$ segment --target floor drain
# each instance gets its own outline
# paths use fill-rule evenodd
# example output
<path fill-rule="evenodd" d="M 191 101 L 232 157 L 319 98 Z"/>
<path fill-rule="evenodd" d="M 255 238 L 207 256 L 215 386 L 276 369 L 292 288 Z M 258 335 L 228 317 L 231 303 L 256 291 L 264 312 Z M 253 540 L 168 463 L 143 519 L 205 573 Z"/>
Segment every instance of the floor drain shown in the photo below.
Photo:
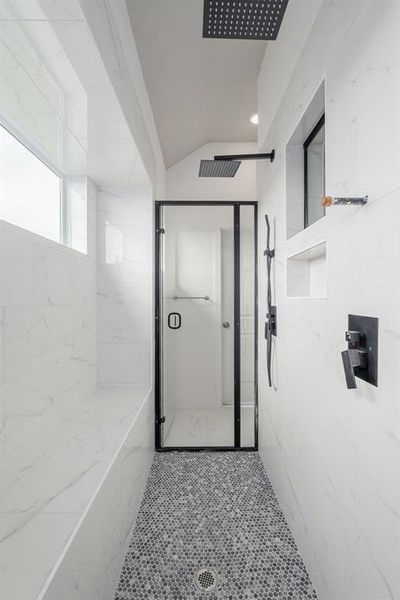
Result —
<path fill-rule="evenodd" d="M 194 583 L 198 590 L 204 593 L 208 593 L 215 589 L 218 583 L 218 576 L 216 571 L 211 567 L 204 567 L 197 572 L 194 578 Z"/>

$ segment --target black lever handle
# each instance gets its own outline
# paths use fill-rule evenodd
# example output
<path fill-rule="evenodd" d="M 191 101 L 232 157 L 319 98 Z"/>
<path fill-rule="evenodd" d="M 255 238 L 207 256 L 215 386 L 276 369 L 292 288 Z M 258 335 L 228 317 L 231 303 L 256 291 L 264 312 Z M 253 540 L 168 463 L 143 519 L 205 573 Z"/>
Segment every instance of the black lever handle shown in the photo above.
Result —
<path fill-rule="evenodd" d="M 349 389 L 356 389 L 357 387 L 356 379 L 354 371 L 354 367 L 366 366 L 367 358 L 367 350 L 349 349 L 341 352 L 347 387 Z"/>

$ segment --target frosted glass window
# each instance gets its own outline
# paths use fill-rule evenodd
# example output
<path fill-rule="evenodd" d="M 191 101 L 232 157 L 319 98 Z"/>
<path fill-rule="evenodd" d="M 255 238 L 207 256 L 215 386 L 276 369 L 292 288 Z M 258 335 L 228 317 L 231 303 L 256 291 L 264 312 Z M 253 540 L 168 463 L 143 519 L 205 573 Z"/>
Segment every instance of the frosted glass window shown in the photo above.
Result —
<path fill-rule="evenodd" d="M 8 222 L 60 243 L 61 203 L 61 179 L 28 149 L 4 128 L 0 125 L 0 218 Z"/>

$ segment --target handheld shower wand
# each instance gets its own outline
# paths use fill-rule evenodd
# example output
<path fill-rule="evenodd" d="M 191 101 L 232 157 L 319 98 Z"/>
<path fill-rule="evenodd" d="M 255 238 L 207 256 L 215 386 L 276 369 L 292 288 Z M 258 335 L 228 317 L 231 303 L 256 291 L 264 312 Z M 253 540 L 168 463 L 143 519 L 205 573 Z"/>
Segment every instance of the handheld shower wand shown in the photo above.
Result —
<path fill-rule="evenodd" d="M 276 306 L 272 306 L 272 287 L 271 282 L 272 260 L 275 255 L 275 250 L 270 248 L 270 225 L 268 215 L 265 215 L 265 219 L 267 230 L 267 246 L 263 256 L 266 256 L 267 268 L 267 308 L 265 326 L 265 337 L 267 341 L 267 371 L 269 387 L 272 387 L 272 374 L 271 370 L 272 362 L 272 336 L 277 336 Z"/>

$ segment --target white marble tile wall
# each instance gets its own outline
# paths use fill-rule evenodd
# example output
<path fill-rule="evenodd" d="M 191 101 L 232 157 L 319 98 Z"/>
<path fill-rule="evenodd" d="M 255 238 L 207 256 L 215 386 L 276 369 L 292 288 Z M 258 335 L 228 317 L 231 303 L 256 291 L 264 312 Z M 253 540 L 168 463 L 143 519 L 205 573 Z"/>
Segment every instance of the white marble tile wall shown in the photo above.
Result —
<path fill-rule="evenodd" d="M 68 441 L 68 423 L 74 410 L 78 415 L 80 402 L 92 394 L 96 385 L 96 271 L 95 267 L 96 245 L 96 188 L 88 180 L 88 229 L 89 255 L 82 254 L 4 222 L 0 222 L 0 250 L 1 382 L 0 394 L 1 408 L 1 429 L 0 450 L 2 461 L 1 500 L 2 536 L 2 554 L 6 564 L 2 579 L 5 598 L 26 598 L 32 590 L 30 577 L 18 577 L 19 566 L 32 555 L 35 545 L 34 536 L 42 537 L 48 526 L 53 544 L 43 548 L 42 559 L 62 549 L 73 516 L 58 520 L 56 514 L 60 506 L 48 511 L 49 505 L 58 498 L 60 488 L 67 490 L 70 484 L 67 473 L 68 461 L 75 465 L 79 455 L 62 456 Z M 13 587 L 17 578 L 25 587 L 14 594 Z M 93 463 L 88 470 L 88 478 L 97 467 Z M 49 476 L 50 471 L 58 464 L 55 475 Z"/>
<path fill-rule="evenodd" d="M 110 600 L 114 595 L 133 526 L 143 493 L 153 456 L 153 411 L 154 397 L 143 389 L 125 390 L 98 391 L 97 400 L 101 407 L 97 408 L 99 431 L 104 434 L 102 458 L 109 459 L 113 450 L 113 460 L 108 466 L 106 460 L 101 461 L 107 468 L 92 500 L 80 518 L 75 531 L 65 547 L 58 562 L 41 592 L 38 600 Z M 84 496 L 78 491 L 81 500 Z"/>
<path fill-rule="evenodd" d="M 0 497 L 1 509 L 2 597 L 6 600 L 35 600 L 49 588 L 50 597 L 74 597 L 70 587 L 84 591 L 82 598 L 110 597 L 117 582 L 126 544 L 147 475 L 153 443 L 153 405 L 150 396 L 142 407 L 150 386 L 152 289 L 151 237 L 152 207 L 150 193 L 137 189 L 129 197 L 107 193 L 98 215 L 96 211 L 97 189 L 88 181 L 88 234 L 89 254 L 85 255 L 5 223 L 0 224 L 1 270 L 0 322 L 2 430 L 1 449 L 3 473 Z M 99 378 L 101 384 L 127 385 L 130 389 L 95 392 L 97 376 L 97 353 L 99 349 L 102 362 Z M 97 217 L 104 227 L 97 252 Z M 99 265 L 99 291 L 97 287 L 97 261 Z M 90 538 L 99 535 L 94 546 Z M 98 329 L 102 338 L 98 349 Z M 39 539 L 42 552 L 37 552 Z M 102 316 L 97 319 L 97 307 Z M 93 554 L 93 546 L 100 550 Z"/>
<path fill-rule="evenodd" d="M 400 597 L 398 560 L 399 536 L 399 502 L 398 491 L 399 455 L 400 275 L 399 98 L 400 81 L 399 74 L 400 4 L 395 0 L 324 2 L 266 138 L 266 147 L 276 147 L 277 159 L 268 169 L 258 166 L 258 187 L 260 202 L 260 245 L 265 244 L 264 212 L 268 213 L 276 231 L 275 289 L 278 312 L 278 333 L 274 363 L 275 392 L 267 387 L 264 341 L 260 349 L 260 437 L 261 453 L 285 513 L 318 592 L 320 600 L 393 600 Z M 286 242 L 285 151 L 287 142 L 324 77 L 326 83 L 327 193 L 334 196 L 369 194 L 369 204 L 362 208 L 330 207 L 325 218 Z M 345 348 L 344 333 L 349 312 L 379 317 L 379 387 L 358 381 L 358 390 L 346 390 L 340 353 Z M 286 258 L 326 239 L 327 243 L 327 298 L 286 298 Z M 260 306 L 266 297 L 265 264 L 260 262 Z"/>
<path fill-rule="evenodd" d="M 96 383 L 96 270 L 95 266 L 96 246 L 95 226 L 96 218 L 96 187 L 88 181 L 88 215 L 89 255 L 83 254 L 4 222 L 0 223 L 1 265 L 1 291 L 0 302 L 2 319 L 2 385 L 1 390 L 2 412 L 2 457 L 9 456 L 64 412 L 72 398 L 82 397 L 92 392 Z"/>
<path fill-rule="evenodd" d="M 78 401 L 72 400 L 62 419 L 52 425 L 51 429 L 17 452 L 6 461 L 2 479 L 1 502 L 3 510 L 1 517 L 2 600 L 34 600 L 42 598 L 49 586 L 71 586 L 69 593 L 56 595 L 57 599 L 85 597 L 76 595 L 76 589 L 113 588 L 118 577 L 118 561 L 122 561 L 125 540 L 131 526 L 143 488 L 151 458 L 153 437 L 152 400 L 147 389 L 139 388 L 133 390 L 100 390 Z M 100 539 L 95 543 L 89 539 L 96 531 Z M 89 594 L 85 598 L 97 598 L 96 594 Z M 75 564 L 71 565 L 70 547 Z M 81 585 L 74 587 L 78 576 Z M 98 572 L 93 571 L 96 564 Z"/>
<path fill-rule="evenodd" d="M 153 210 L 151 189 L 146 187 L 136 188 L 113 188 L 99 190 L 98 209 L 98 379 L 100 385 L 119 385 L 126 386 L 150 384 L 151 380 L 152 332 L 152 233 Z"/>
<path fill-rule="evenodd" d="M 131 427 L 150 383 L 151 281 L 151 206 L 122 222 L 116 214 L 108 215 L 111 244 L 107 274 L 101 281 L 105 295 L 97 294 L 97 256 L 97 238 L 96 189 L 89 181 L 89 253 L 88 257 L 6 223 L 0 223 L 0 343 L 1 457 L 4 462 L 1 495 L 1 553 L 3 564 L 0 595 L 7 600 L 36 600 L 46 580 L 56 574 L 57 560 L 62 566 L 63 587 L 69 566 L 66 550 L 75 528 L 82 526 L 82 541 L 90 528 L 107 535 L 95 545 L 103 554 L 89 557 L 92 546 L 87 538 L 76 555 L 82 566 L 82 590 L 98 584 L 112 596 L 126 540 L 147 471 L 153 431 L 152 404 L 150 399 L 138 420 L 139 430 Z M 124 25 L 130 56 L 118 63 L 131 65 L 137 55 L 126 10 L 120 2 L 111 11 L 121 21 L 121 28 L 113 27 L 109 12 L 96 5 L 91 18 L 86 20 L 79 0 L 28 3 L 3 0 L 0 4 L 3 38 L 11 44 L 19 38 L 18 69 L 7 60 L 7 98 L 1 107 L 2 117 L 18 125 L 21 133 L 39 145 L 39 150 L 59 166 L 65 175 L 92 176 L 98 185 L 129 184 L 149 181 L 132 136 L 133 131 L 147 154 L 147 167 L 162 180 L 163 165 L 153 124 L 141 114 L 150 108 L 138 60 L 133 72 L 139 82 L 133 91 L 131 73 L 125 69 L 120 78 L 127 83 L 116 97 L 109 60 L 101 60 L 101 54 L 111 60 L 123 58 L 119 43 L 117 56 L 113 38 Z M 108 396 L 94 395 L 97 377 L 97 308 L 107 296 L 101 351 L 105 368 L 100 382 L 147 383 L 121 397 L 117 391 Z M 72 217 L 79 230 L 72 240 L 75 246 L 85 246 L 84 215 L 80 211 Z M 101 500 L 91 505 L 96 515 L 81 519 L 100 482 Z M 99 571 L 84 570 L 84 555 L 97 561 Z M 113 307 L 122 297 L 127 300 L 122 316 Z M 26 45 L 22 31 L 26 33 L 33 50 L 21 54 Z M 122 254 L 120 250 L 118 226 L 124 224 Z M 114 333 L 120 331 L 124 347 L 115 344 Z M 96 42 L 93 37 L 96 26 L 102 31 Z M 107 488 L 106 470 L 113 480 Z M 121 494 L 115 494 L 117 476 Z M 148 253 L 143 251 L 147 234 Z M 109 467 L 112 459 L 117 475 Z M 96 596 L 89 591 L 84 600 Z M 141 85 L 140 101 L 135 94 Z M 46 69 L 37 57 L 44 57 Z M 107 543 L 110 555 L 102 551 Z M 43 76 L 52 72 L 54 79 Z M 120 444 L 129 429 L 130 435 Z"/>

